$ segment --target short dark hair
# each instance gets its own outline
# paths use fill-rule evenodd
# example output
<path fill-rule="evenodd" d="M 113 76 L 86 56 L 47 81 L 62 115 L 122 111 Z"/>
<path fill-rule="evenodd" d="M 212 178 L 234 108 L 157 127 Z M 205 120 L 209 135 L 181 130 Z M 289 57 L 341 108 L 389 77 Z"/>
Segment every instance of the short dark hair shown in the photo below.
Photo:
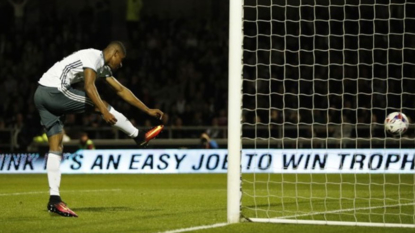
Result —
<path fill-rule="evenodd" d="M 126 56 L 127 55 L 125 46 L 124 45 L 121 41 L 113 41 L 107 46 L 110 47 L 114 47 L 116 48 Z"/>

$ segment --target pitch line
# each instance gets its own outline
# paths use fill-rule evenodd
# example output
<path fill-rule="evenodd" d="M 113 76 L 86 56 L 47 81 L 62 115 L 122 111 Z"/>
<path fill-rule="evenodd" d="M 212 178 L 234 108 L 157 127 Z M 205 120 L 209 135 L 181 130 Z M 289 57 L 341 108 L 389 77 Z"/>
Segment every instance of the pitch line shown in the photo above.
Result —
<path fill-rule="evenodd" d="M 121 191 L 121 189 L 98 189 L 96 190 L 78 190 L 60 191 L 61 192 L 65 193 L 82 192 L 86 193 L 89 192 L 114 192 Z M 47 191 L 39 191 L 37 192 L 29 192 L 11 193 L 0 193 L 0 196 L 10 196 L 27 195 L 46 194 L 50 193 Z"/>
<path fill-rule="evenodd" d="M 160 233 L 178 233 L 191 231 L 198 230 L 208 229 L 213 228 L 222 227 L 228 225 L 228 223 L 219 223 L 217 224 L 209 225 L 193 227 L 180 229 L 168 231 L 162 232 Z"/>

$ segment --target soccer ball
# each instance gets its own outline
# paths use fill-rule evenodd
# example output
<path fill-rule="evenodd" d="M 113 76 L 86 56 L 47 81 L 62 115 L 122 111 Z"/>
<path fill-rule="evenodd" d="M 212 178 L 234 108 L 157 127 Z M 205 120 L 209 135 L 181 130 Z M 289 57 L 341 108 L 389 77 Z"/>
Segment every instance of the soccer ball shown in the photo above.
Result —
<path fill-rule="evenodd" d="M 405 133 L 409 126 L 409 121 L 406 115 L 402 113 L 398 112 L 391 112 L 386 118 L 384 124 L 386 132 L 390 133 L 392 135 L 397 136 L 401 135 Z"/>

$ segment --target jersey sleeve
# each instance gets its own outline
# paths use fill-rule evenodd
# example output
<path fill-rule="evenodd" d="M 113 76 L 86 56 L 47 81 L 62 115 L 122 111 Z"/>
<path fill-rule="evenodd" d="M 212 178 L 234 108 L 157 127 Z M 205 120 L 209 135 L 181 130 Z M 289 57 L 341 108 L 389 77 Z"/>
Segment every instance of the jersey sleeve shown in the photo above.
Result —
<path fill-rule="evenodd" d="M 84 70 L 85 68 L 89 68 L 92 69 L 96 72 L 98 71 L 101 66 L 101 59 L 102 59 L 100 54 L 93 51 L 86 51 L 80 58 L 82 62 Z"/>
<path fill-rule="evenodd" d="M 104 78 L 111 77 L 113 76 L 112 71 L 110 67 L 105 65 L 106 66 L 104 66 L 98 70 L 97 75 L 100 78 Z"/>

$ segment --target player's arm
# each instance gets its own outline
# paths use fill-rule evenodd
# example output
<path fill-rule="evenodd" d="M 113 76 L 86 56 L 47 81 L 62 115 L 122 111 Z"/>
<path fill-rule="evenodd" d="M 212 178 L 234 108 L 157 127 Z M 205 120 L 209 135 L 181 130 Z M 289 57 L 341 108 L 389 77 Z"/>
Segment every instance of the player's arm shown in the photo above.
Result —
<path fill-rule="evenodd" d="M 103 117 L 106 122 L 111 124 L 115 124 L 117 120 L 116 119 L 108 110 L 107 107 L 102 100 L 99 94 L 95 85 L 96 76 L 96 72 L 93 70 L 89 68 L 85 68 L 84 71 L 84 88 L 87 95 L 93 102 L 97 110 L 101 113 Z"/>
<path fill-rule="evenodd" d="M 146 113 L 150 115 L 158 118 L 161 119 L 163 115 L 162 111 L 158 109 L 151 109 L 149 108 L 140 100 L 127 88 L 120 83 L 119 84 L 118 80 L 113 77 L 106 77 L 106 82 L 114 89 L 118 96 L 119 96 L 128 103 L 136 107 Z"/>

